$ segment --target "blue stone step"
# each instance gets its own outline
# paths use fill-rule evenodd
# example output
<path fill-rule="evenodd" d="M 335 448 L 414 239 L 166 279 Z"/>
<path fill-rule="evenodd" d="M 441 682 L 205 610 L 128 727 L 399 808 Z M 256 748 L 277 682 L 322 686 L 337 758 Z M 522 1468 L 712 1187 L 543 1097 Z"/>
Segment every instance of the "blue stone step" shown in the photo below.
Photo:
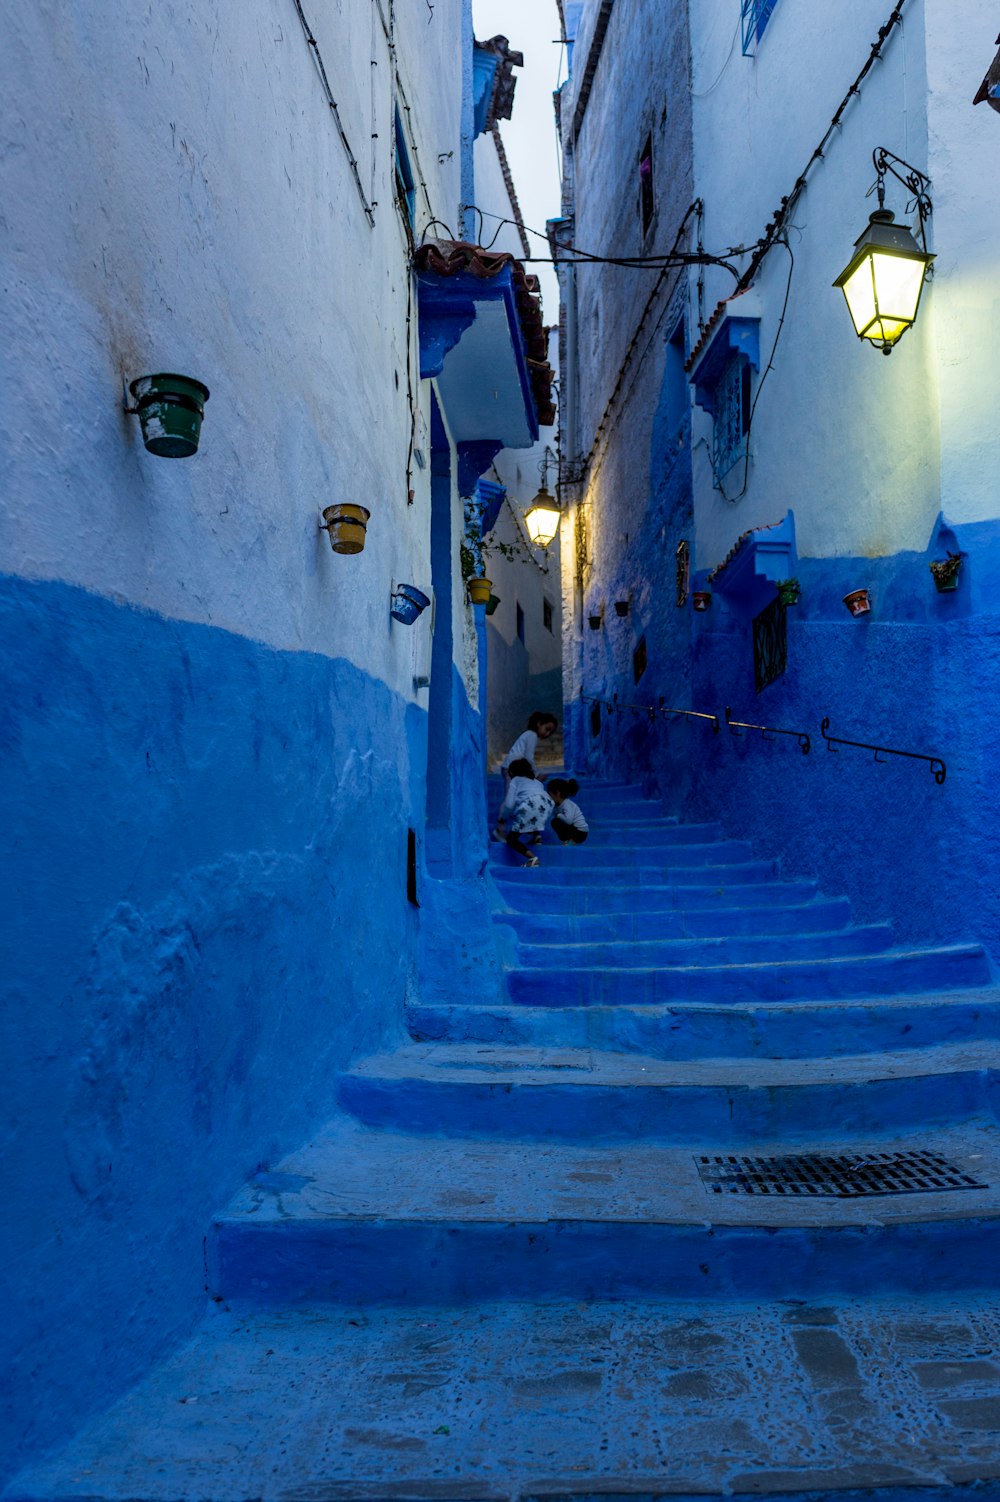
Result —
<path fill-rule="evenodd" d="M 634 882 L 604 885 L 563 882 L 557 884 L 544 880 L 541 869 L 524 873 L 539 881 L 518 880 L 514 871 L 497 882 L 506 910 L 558 914 L 694 912 L 739 907 L 749 910 L 808 903 L 818 895 L 816 882 L 768 882 L 709 885 L 692 885 L 690 873 L 685 873 L 678 882 L 637 886 Z M 500 909 L 497 921 L 506 921 Z"/>
<path fill-rule="evenodd" d="M 338 1082 L 338 1104 L 365 1125 L 405 1132 L 587 1143 L 657 1141 L 675 1145 L 750 1150 L 775 1140 L 874 1137 L 994 1117 L 1000 1094 L 1000 1043 L 980 1042 L 830 1058 L 758 1059 L 750 1066 L 742 1059 L 663 1060 L 649 1056 L 499 1045 L 415 1044 L 360 1062 Z"/>
<path fill-rule="evenodd" d="M 686 967 L 652 970 L 612 968 L 560 972 L 521 968 L 508 971 L 509 998 L 515 1003 L 531 1006 L 650 1006 L 679 1001 L 721 1002 L 778 1001 L 796 998 L 835 999 L 991 985 L 993 978 L 990 960 L 981 945 L 966 944 L 869 956 Z"/>
<path fill-rule="evenodd" d="M 997 1287 L 1000 1264 L 1000 1159 L 997 1128 L 974 1124 L 908 1139 L 882 1136 L 822 1143 L 828 1151 L 868 1153 L 913 1147 L 934 1148 L 990 1187 L 867 1199 L 784 1199 L 712 1194 L 699 1177 L 696 1159 L 706 1146 L 681 1150 L 644 1140 L 629 1148 L 548 1140 L 525 1151 L 523 1142 L 368 1131 L 339 1124 L 246 1187 L 213 1227 L 209 1256 L 210 1291 L 218 1297 L 274 1306 L 308 1302 L 473 1301 L 485 1298 L 778 1297 L 939 1287 Z M 800 1145 L 778 1142 L 774 1153 L 802 1151 Z M 521 1109 L 517 1091 L 506 1099 L 512 1112 Z"/>
<path fill-rule="evenodd" d="M 631 826 L 623 821 L 603 821 L 599 823 L 591 822 L 585 849 L 592 851 L 596 848 L 631 845 L 638 848 L 667 846 L 716 844 L 723 838 L 720 826 L 716 824 L 671 824 L 665 821 L 650 824 L 644 823 Z"/>
<path fill-rule="evenodd" d="M 565 870 L 573 873 L 636 868 L 655 871 L 701 865 L 744 865 L 753 859 L 753 847 L 746 841 L 720 840 L 703 844 L 673 843 L 659 847 L 638 847 L 632 844 L 611 846 L 564 846 L 558 843 L 546 844 L 537 850 L 546 870 Z M 490 850 L 491 864 L 498 872 L 523 869 L 523 858 L 495 841 Z"/>
<path fill-rule="evenodd" d="M 851 927 L 832 933 L 821 932 L 792 934 L 776 937 L 770 933 L 694 939 L 689 938 L 627 942 L 580 942 L 573 944 L 518 943 L 516 955 L 521 966 L 571 973 L 586 969 L 634 969 L 731 965 L 760 962 L 782 964 L 793 959 L 820 959 L 833 956 L 867 955 L 887 950 L 893 942 L 892 926 L 886 924 Z"/>
<path fill-rule="evenodd" d="M 667 939 L 722 938 L 737 934 L 781 936 L 786 934 L 827 933 L 848 927 L 852 917 L 850 904 L 845 897 L 786 906 L 726 907 L 704 910 L 686 910 L 573 913 L 519 912 L 515 910 L 494 910 L 494 921 L 512 927 L 520 942 L 563 945 L 604 941 L 644 942 Z"/>
<path fill-rule="evenodd" d="M 577 889 L 588 886 L 609 885 L 620 887 L 631 886 L 641 893 L 637 900 L 645 902 L 644 887 L 677 884 L 718 887 L 774 881 L 778 873 L 778 862 L 769 860 L 721 863 L 674 863 L 673 858 L 655 864 L 587 865 L 579 860 L 550 858 L 580 856 L 581 850 L 546 849 L 540 852 L 545 865 L 531 870 L 523 865 L 509 865 L 491 861 L 491 874 L 504 887 L 542 889 L 548 885 L 570 886 Z"/>
<path fill-rule="evenodd" d="M 661 1281 L 694 1286 L 697 1302 L 650 1296 L 581 1300 L 434 1296 L 433 1302 L 218 1307 L 194 1336 L 56 1457 L 37 1462 L 13 1484 L 10 1502 L 193 1500 L 481 1502 L 677 1498 L 775 1497 L 991 1502 L 1000 1465 L 1000 1440 L 988 1416 L 992 1397 L 966 1397 L 970 1385 L 992 1380 L 996 1365 L 981 1352 L 996 1344 L 996 1306 L 989 1293 L 963 1287 L 996 1244 L 992 1223 L 976 1216 L 965 1248 L 957 1226 L 776 1230 L 769 1255 L 748 1256 L 734 1229 L 688 1231 L 684 1262 L 681 1232 L 660 1226 L 657 1240 L 671 1252 Z M 585 1228 L 559 1223 L 522 1236 L 511 1261 L 538 1286 L 555 1245 L 575 1257 L 581 1287 Z M 857 1297 L 867 1234 L 882 1254 L 873 1273 L 879 1299 Z M 940 1291 L 904 1294 L 882 1286 L 894 1260 L 909 1283 L 918 1272 Z M 726 1279 L 750 1278 L 775 1288 L 769 1300 L 727 1297 Z M 446 1242 L 443 1271 L 456 1270 L 460 1291 L 476 1272 L 493 1284 L 486 1257 L 462 1271 Z M 777 1270 L 820 1298 L 794 1303 L 777 1283 Z M 488 1234 L 462 1222 L 454 1230 L 462 1252 Z M 629 1289 L 640 1270 L 632 1260 L 620 1280 Z M 967 1418 L 986 1422 L 970 1434 Z"/>
<path fill-rule="evenodd" d="M 993 987 L 890 997 L 879 1000 L 811 1001 L 715 1006 L 693 1002 L 650 1007 L 534 1008 L 505 1005 L 409 1003 L 406 1010 L 407 1029 L 416 1040 L 458 1043 L 497 1043 L 544 1048 L 588 1048 L 674 1059 L 725 1058 L 739 1059 L 825 1057 L 1000 1039 L 1000 993 Z"/>

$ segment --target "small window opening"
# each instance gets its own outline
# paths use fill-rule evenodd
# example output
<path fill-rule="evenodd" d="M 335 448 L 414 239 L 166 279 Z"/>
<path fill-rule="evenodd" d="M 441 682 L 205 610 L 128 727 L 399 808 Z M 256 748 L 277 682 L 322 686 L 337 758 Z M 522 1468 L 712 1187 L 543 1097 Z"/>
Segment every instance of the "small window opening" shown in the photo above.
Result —
<path fill-rule="evenodd" d="M 553 630 L 553 623 L 554 615 L 552 603 L 547 599 L 543 599 L 543 627 L 552 634 Z"/>
<path fill-rule="evenodd" d="M 647 669 L 647 656 L 646 639 L 644 635 L 638 643 L 633 654 L 633 673 L 634 681 L 637 685 Z"/>
<path fill-rule="evenodd" d="M 415 225 L 415 210 L 416 198 L 415 183 L 400 116 L 397 109 L 395 116 L 394 141 L 394 168 L 395 190 L 398 206 L 408 228 L 411 232 Z"/>
<path fill-rule="evenodd" d="M 516 605 L 516 633 L 518 638 L 523 644 L 525 640 L 525 616 L 522 607 L 519 602 Z"/>
<path fill-rule="evenodd" d="M 417 890 L 417 838 L 415 830 L 408 828 L 407 837 L 407 855 L 406 882 L 407 898 L 410 904 L 416 907 L 420 906 Z"/>
<path fill-rule="evenodd" d="M 655 209 L 653 176 L 652 137 L 649 133 L 639 155 L 639 207 L 643 237 L 647 234 L 652 223 Z"/>

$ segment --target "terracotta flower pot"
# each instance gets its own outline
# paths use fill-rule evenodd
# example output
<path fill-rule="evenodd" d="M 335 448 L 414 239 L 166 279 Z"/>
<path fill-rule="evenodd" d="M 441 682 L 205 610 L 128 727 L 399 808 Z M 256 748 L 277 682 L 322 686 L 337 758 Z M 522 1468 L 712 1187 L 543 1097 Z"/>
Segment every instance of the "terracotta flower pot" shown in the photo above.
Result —
<path fill-rule="evenodd" d="M 852 616 L 857 617 L 870 612 L 871 608 L 870 590 L 866 587 L 849 592 L 842 599 Z"/>
<path fill-rule="evenodd" d="M 706 611 L 710 608 L 712 596 L 710 591 L 694 591 L 692 594 L 692 602 L 694 611 Z"/>

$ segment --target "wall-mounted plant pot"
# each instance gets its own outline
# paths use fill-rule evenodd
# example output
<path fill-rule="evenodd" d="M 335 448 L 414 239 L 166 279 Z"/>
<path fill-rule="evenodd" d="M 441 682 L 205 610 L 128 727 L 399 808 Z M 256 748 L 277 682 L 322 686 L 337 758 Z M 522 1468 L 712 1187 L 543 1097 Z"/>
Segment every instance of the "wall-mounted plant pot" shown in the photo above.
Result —
<path fill-rule="evenodd" d="M 484 577 L 478 577 L 469 579 L 467 587 L 470 600 L 473 605 L 488 605 L 492 590 L 492 581 Z"/>
<path fill-rule="evenodd" d="M 615 613 L 620 617 L 624 617 L 628 615 L 630 607 L 630 602 L 626 600 L 614 602 Z"/>
<path fill-rule="evenodd" d="M 486 616 L 492 616 L 501 602 L 501 598 L 491 593 L 487 602 L 485 609 Z"/>
<path fill-rule="evenodd" d="M 710 608 L 712 596 L 710 591 L 694 591 L 692 594 L 692 603 L 694 611 L 706 611 Z"/>
<path fill-rule="evenodd" d="M 776 585 L 778 601 L 786 607 L 796 605 L 801 597 L 801 588 L 797 579 L 779 580 Z"/>
<path fill-rule="evenodd" d="M 929 565 L 937 592 L 952 592 L 957 590 L 962 564 L 961 554 L 949 554 L 946 560 L 931 561 Z"/>
<path fill-rule="evenodd" d="M 365 547 L 367 522 L 370 518 L 370 511 L 363 506 L 351 503 L 340 503 L 324 508 L 322 529 L 327 531 L 333 551 L 342 554 L 359 554 Z"/>
<path fill-rule="evenodd" d="M 399 584 L 391 597 L 390 615 L 396 620 L 405 625 L 413 625 L 430 602 L 429 597 L 415 586 L 411 584 Z"/>
<path fill-rule="evenodd" d="M 172 373 L 157 373 L 136 378 L 129 384 L 129 391 L 135 401 L 146 449 L 155 455 L 174 458 L 189 457 L 197 452 L 205 405 L 210 393 L 206 386 L 194 378 Z"/>
<path fill-rule="evenodd" d="M 871 597 L 869 588 L 862 588 L 850 592 L 843 597 L 843 601 L 852 616 L 857 617 L 870 612 L 871 608 Z"/>
<path fill-rule="evenodd" d="M 600 630 L 601 628 L 603 617 L 599 614 L 593 614 L 587 617 L 590 629 L 594 631 Z"/>

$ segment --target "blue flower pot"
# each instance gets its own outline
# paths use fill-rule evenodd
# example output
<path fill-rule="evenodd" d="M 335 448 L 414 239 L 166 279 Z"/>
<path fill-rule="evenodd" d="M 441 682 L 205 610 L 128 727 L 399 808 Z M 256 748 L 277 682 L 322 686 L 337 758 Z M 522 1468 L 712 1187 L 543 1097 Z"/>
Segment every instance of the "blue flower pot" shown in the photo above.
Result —
<path fill-rule="evenodd" d="M 412 625 L 430 603 L 429 597 L 415 586 L 411 584 L 399 584 L 393 594 L 390 611 L 392 618 L 406 625 Z"/>

